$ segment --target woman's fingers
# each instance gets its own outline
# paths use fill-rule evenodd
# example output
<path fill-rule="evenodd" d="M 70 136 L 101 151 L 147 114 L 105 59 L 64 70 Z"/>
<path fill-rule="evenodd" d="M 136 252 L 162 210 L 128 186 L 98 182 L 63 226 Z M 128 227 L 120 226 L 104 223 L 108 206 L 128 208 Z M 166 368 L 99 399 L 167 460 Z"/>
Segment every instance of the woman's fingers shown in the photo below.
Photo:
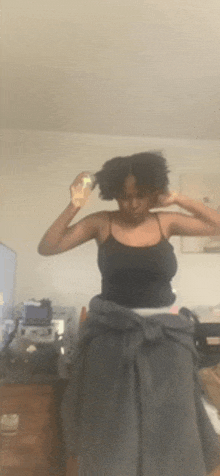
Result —
<path fill-rule="evenodd" d="M 89 172 L 83 172 L 77 176 L 74 180 L 70 187 L 71 199 L 75 206 L 80 207 L 84 206 L 89 197 L 91 193 L 91 188 L 86 186 L 86 179 L 85 181 L 86 177 L 90 183 L 92 181 L 90 180 L 89 179 Z"/>
<path fill-rule="evenodd" d="M 169 206 L 174 204 L 176 199 L 178 195 L 175 191 L 171 192 L 167 193 L 169 194 L 163 194 L 159 195 L 158 200 L 158 204 L 161 206 L 165 206 L 163 207 Z"/>
<path fill-rule="evenodd" d="M 89 175 L 89 174 L 88 170 L 87 172 L 81 172 L 74 180 L 70 186 L 71 187 L 77 187 L 75 186 L 80 185 L 82 184 L 83 186 L 83 178 Z"/>

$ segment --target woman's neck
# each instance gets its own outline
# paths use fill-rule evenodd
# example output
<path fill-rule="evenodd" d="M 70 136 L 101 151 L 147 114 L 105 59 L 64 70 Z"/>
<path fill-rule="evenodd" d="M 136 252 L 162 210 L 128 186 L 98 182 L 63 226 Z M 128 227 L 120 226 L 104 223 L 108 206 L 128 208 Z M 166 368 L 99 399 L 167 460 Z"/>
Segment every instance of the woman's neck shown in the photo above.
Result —
<path fill-rule="evenodd" d="M 132 228 L 134 228 L 143 224 L 147 221 L 152 218 L 153 214 L 154 213 L 148 212 L 147 212 L 143 215 L 137 218 L 133 218 L 124 214 L 119 210 L 118 210 L 114 212 L 114 215 L 113 215 L 117 222 L 122 226 L 128 226 Z"/>

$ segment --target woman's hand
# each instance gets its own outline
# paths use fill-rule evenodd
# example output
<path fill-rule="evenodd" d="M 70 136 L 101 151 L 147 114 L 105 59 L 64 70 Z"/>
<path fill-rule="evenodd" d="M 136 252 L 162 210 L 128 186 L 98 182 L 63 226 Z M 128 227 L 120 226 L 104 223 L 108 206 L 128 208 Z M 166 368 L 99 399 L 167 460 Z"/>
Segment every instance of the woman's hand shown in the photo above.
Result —
<path fill-rule="evenodd" d="M 178 193 L 174 191 L 170 192 L 166 193 L 168 194 L 162 194 L 158 196 L 157 207 L 167 207 L 172 205 L 177 204 L 178 198 Z"/>
<path fill-rule="evenodd" d="M 86 183 L 89 182 L 91 183 L 91 179 L 89 177 L 90 173 L 88 172 L 82 172 L 76 177 L 70 187 L 71 202 L 75 205 L 75 206 L 80 208 L 84 206 L 88 199 L 92 191 L 90 186 L 86 186 Z"/>

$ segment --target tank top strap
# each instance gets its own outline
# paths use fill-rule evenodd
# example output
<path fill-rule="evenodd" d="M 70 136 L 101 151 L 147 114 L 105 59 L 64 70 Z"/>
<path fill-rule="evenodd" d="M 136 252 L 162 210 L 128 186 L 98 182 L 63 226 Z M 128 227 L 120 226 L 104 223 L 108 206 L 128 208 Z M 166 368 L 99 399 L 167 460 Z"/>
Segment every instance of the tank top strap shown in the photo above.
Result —
<path fill-rule="evenodd" d="M 109 228 L 108 239 L 111 235 L 112 237 L 112 214 L 110 211 L 109 216 Z"/>
<path fill-rule="evenodd" d="M 160 230 L 161 236 L 163 239 L 167 239 L 166 238 L 164 235 L 164 234 L 162 230 L 161 223 L 159 218 L 158 213 L 155 213 L 155 214 L 158 224 Z"/>
<path fill-rule="evenodd" d="M 109 225 L 108 223 L 109 227 L 109 231 L 107 239 L 108 238 L 113 237 L 112 232 L 112 214 L 110 211 L 109 216 Z M 155 214 L 158 224 L 161 236 L 162 239 L 166 239 L 166 238 L 162 230 L 161 223 L 159 218 L 158 213 L 155 213 Z"/>

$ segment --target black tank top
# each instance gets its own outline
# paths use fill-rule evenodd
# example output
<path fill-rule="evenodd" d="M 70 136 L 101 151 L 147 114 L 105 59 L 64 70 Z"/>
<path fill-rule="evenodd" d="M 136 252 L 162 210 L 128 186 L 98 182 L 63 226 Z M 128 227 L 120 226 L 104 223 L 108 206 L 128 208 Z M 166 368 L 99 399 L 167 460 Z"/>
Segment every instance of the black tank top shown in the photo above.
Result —
<path fill-rule="evenodd" d="M 98 254 L 98 264 L 102 277 L 102 288 L 100 296 L 102 298 L 130 308 L 142 308 L 146 307 L 151 308 L 168 306 L 173 304 L 175 300 L 175 295 L 172 291 L 170 282 L 177 270 L 177 263 L 173 247 L 164 236 L 161 227 L 158 215 L 156 214 L 161 235 L 161 239 L 158 244 L 151 246 L 139 247 L 126 245 L 121 243 L 114 238 L 111 231 L 111 219 L 110 222 L 110 233 L 105 242 L 99 245 Z"/>

